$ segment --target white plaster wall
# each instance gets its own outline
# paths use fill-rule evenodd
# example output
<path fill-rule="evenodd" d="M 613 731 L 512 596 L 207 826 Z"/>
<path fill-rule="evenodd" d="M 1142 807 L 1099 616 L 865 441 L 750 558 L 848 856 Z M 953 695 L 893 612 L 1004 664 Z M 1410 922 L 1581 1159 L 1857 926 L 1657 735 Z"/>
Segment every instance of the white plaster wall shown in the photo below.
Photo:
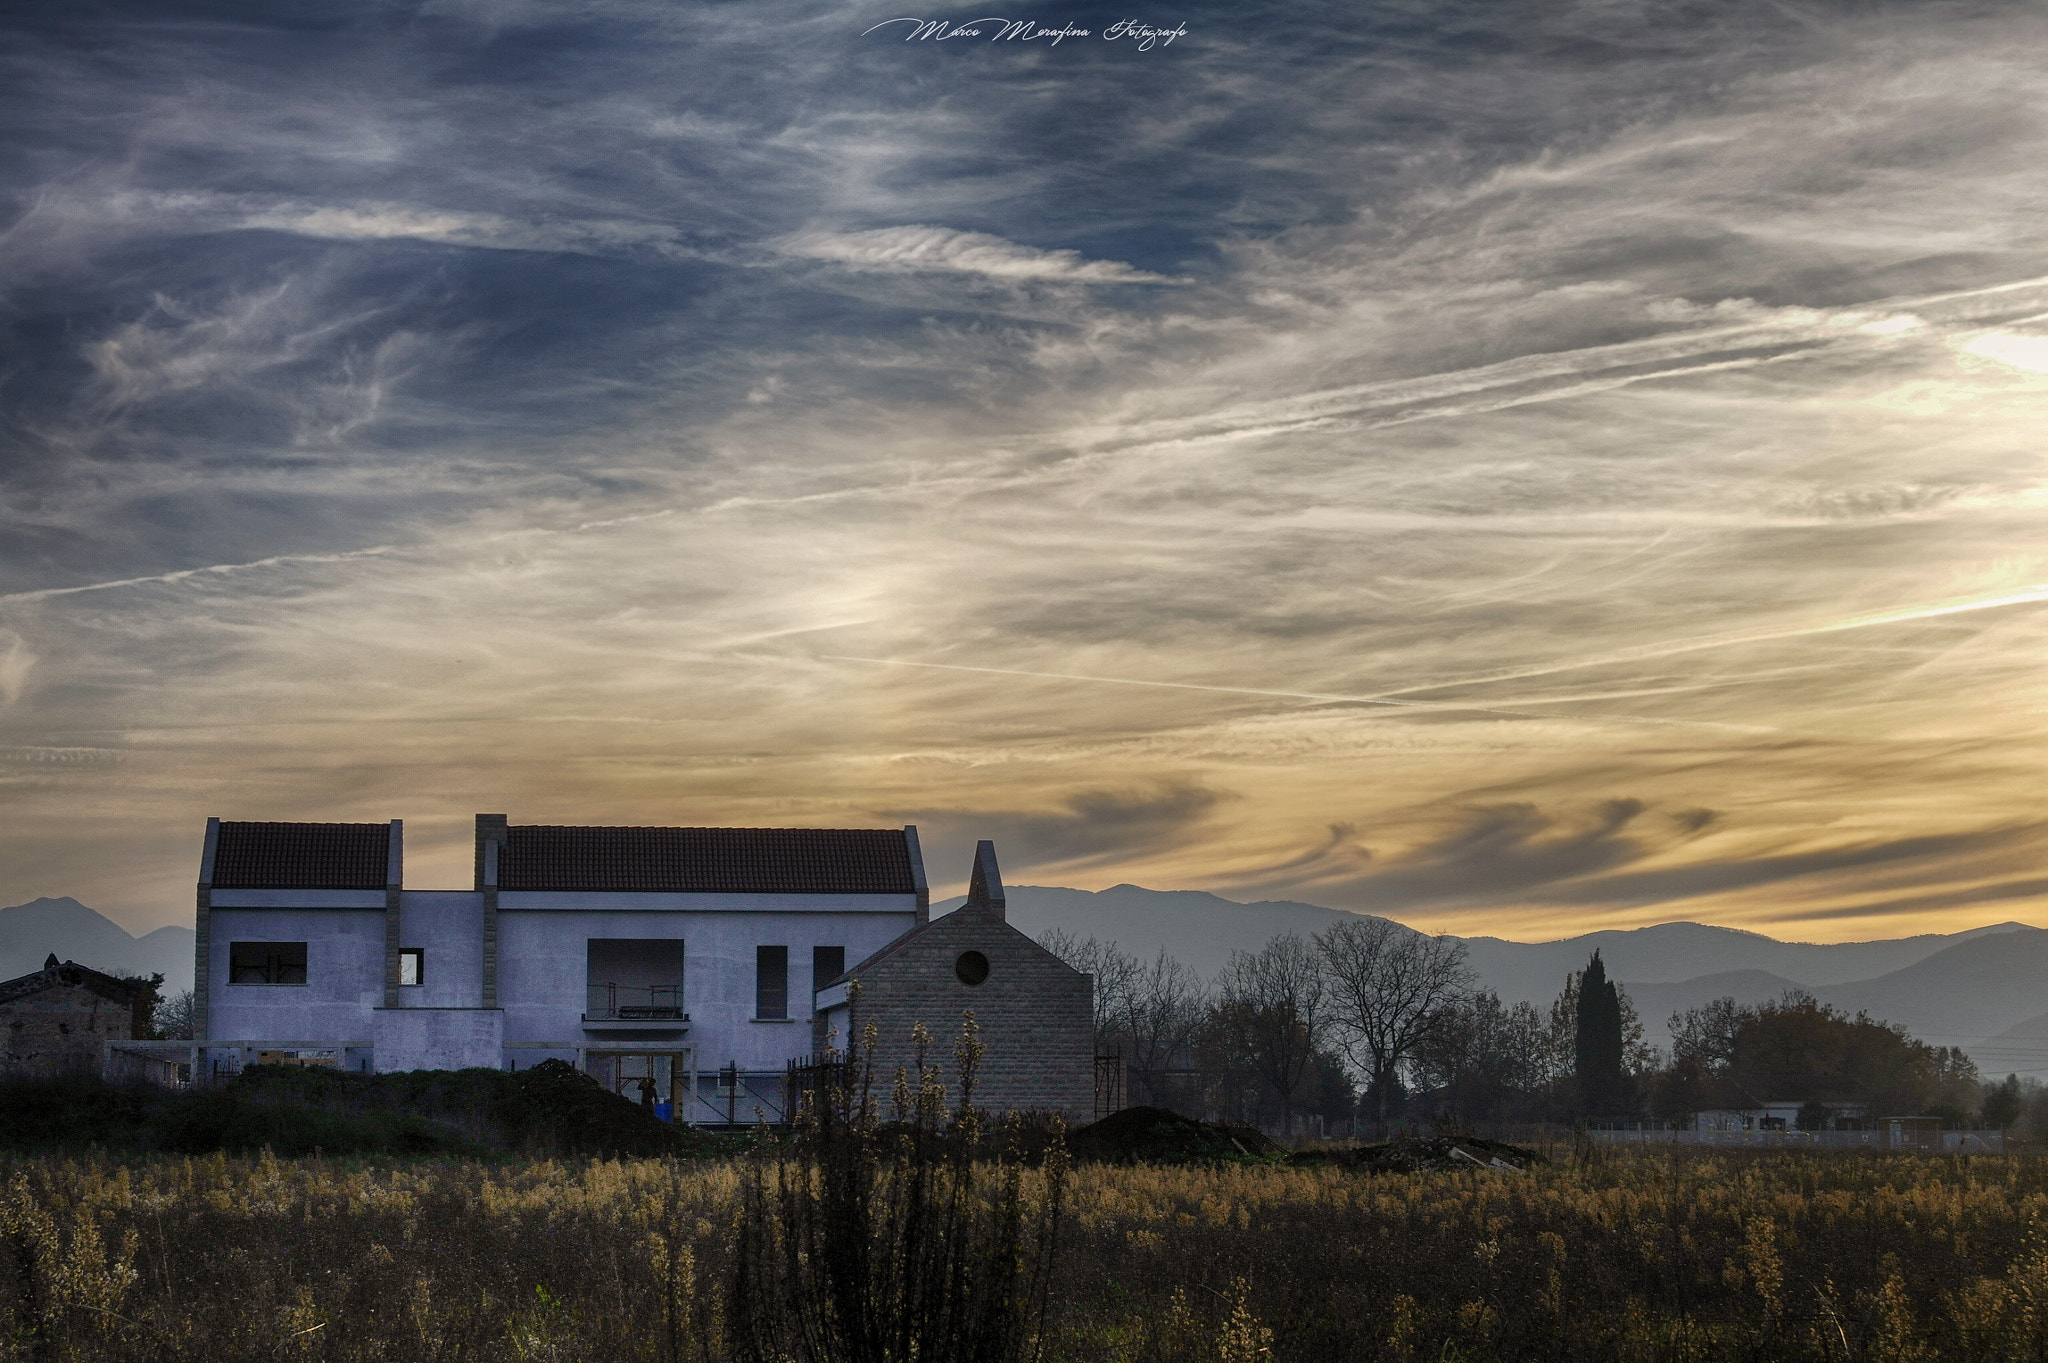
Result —
<path fill-rule="evenodd" d="M 476 1008 L 482 1005 L 482 950 L 483 896 L 477 891 L 403 891 L 401 898 L 400 946 L 424 950 L 424 984 L 399 987 L 400 1008 Z"/>
<path fill-rule="evenodd" d="M 500 891 L 500 909 L 567 911 L 694 913 L 916 913 L 915 895 L 822 893 L 812 894 L 744 893 Z"/>
<path fill-rule="evenodd" d="M 465 1008 L 399 1008 L 374 1011 L 375 1066 L 379 1073 L 415 1070 L 449 1070 L 473 1067 L 502 1068 L 504 1063 L 502 1011 Z"/>
<path fill-rule="evenodd" d="M 685 1009 L 692 1021 L 681 1042 L 695 1046 L 701 1070 L 736 1063 L 748 1070 L 779 1070 L 787 1060 L 810 1053 L 811 952 L 816 945 L 843 945 L 848 963 L 861 960 L 915 925 L 914 905 L 889 913 L 812 912 L 680 913 L 504 910 L 501 903 L 499 922 L 499 999 L 505 1010 L 507 1042 L 556 1041 L 603 1048 L 604 1040 L 584 1033 L 580 1020 L 585 1009 L 587 941 L 591 938 L 681 939 L 685 944 Z M 756 947 L 779 944 L 789 948 L 790 1022 L 754 1022 Z"/>
<path fill-rule="evenodd" d="M 359 909 L 215 908 L 210 914 L 209 1031 L 213 1040 L 298 1041 L 323 1044 L 367 1040 L 372 1034 L 371 1011 L 381 1004 L 384 954 L 384 913 Z M 306 942 L 308 967 L 306 985 L 234 985 L 227 982 L 232 942 Z"/>
<path fill-rule="evenodd" d="M 382 910 L 385 904 L 385 891 L 381 890 L 244 889 L 215 889 L 210 892 L 210 903 L 215 907 L 302 908 L 361 908 Z"/>

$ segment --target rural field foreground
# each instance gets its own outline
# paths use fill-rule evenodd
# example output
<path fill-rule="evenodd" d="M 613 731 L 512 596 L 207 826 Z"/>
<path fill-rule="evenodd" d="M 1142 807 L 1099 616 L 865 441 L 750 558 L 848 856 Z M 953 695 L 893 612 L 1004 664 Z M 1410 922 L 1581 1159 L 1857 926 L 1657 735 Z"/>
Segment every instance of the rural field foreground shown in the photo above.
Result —
<path fill-rule="evenodd" d="M 2048 1158 L 1802 1153 L 1599 1152 L 1518 1173 L 1488 1170 L 1376 1176 L 1338 1169 L 1079 1167 L 1070 1176 L 1042 1355 L 1046 1360 L 1351 1359 L 2037 1359 L 2048 1336 Z M 716 1360 L 728 1357 L 720 1337 L 743 1168 L 669 1161 L 478 1163 L 54 1156 L 1 1162 L 0 1351 L 8 1359 Z"/>

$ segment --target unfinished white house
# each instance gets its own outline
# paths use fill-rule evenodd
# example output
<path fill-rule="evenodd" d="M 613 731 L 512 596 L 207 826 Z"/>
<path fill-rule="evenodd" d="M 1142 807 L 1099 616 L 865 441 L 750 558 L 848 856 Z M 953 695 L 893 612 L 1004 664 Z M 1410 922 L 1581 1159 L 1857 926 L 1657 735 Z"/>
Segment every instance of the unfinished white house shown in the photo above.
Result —
<path fill-rule="evenodd" d="M 617 1092 L 653 1095 L 664 1114 L 691 1123 L 785 1119 L 785 1069 L 810 1057 L 822 1030 L 818 991 L 843 976 L 864 978 L 864 999 L 905 1034 L 915 1020 L 950 1040 L 964 1007 L 975 1007 L 991 1057 L 981 1105 L 1000 1110 L 1054 1108 L 1085 1121 L 1092 1105 L 1091 979 L 1058 963 L 989 913 L 985 891 L 959 924 L 1001 939 L 989 959 L 1029 964 L 1028 971 L 989 969 L 990 989 L 964 986 L 954 952 L 933 950 L 928 890 L 915 829 L 749 829 L 510 825 L 504 815 L 477 815 L 473 888 L 417 891 L 403 884 L 403 821 L 371 824 L 208 821 L 197 898 L 195 1035 L 213 1072 L 259 1063 L 315 1064 L 371 1072 L 480 1067 L 523 1069 L 551 1057 L 570 1062 Z M 995 877 L 993 844 L 982 843 L 975 883 Z"/>

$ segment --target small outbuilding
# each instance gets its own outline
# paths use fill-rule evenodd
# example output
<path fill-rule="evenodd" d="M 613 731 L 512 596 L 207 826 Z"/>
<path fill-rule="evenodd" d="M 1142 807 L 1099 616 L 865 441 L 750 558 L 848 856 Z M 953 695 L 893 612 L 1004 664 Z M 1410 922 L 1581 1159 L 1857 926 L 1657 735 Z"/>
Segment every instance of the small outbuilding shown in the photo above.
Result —
<path fill-rule="evenodd" d="M 16 1074 L 97 1073 L 101 1069 L 104 1043 L 149 1036 L 156 989 L 150 981 L 115 977 L 68 960 L 60 963 L 52 953 L 41 970 L 0 984 L 0 1069 Z"/>
<path fill-rule="evenodd" d="M 873 1059 L 878 1095 L 887 1101 L 898 1066 L 915 1073 L 914 1027 L 921 1021 L 932 1037 L 926 1061 L 941 1070 L 950 1104 L 960 1096 L 954 1050 L 966 1012 L 974 1013 L 984 1048 L 976 1080 L 975 1107 L 992 1112 L 1022 1111 L 1059 1113 L 1076 1123 L 1094 1119 L 1093 976 L 1075 969 L 1006 921 L 1006 900 L 992 841 L 978 843 L 967 901 L 953 912 L 914 927 L 826 984 L 818 993 L 815 1040 L 821 1050 L 859 1039 L 871 1023 L 877 1032 Z"/>

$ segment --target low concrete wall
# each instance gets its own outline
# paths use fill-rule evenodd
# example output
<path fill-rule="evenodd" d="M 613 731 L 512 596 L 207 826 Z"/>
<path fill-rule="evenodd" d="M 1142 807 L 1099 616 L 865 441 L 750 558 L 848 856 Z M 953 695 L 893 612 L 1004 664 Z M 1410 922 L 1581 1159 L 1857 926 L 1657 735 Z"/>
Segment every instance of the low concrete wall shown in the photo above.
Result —
<path fill-rule="evenodd" d="M 1889 1148 L 1886 1130 L 1804 1132 L 1767 1130 L 1711 1131 L 1656 1129 L 1594 1130 L 1584 1133 L 1595 1142 L 1611 1144 L 1680 1144 L 1730 1147 Z M 1942 1131 L 1942 1150 L 1972 1153 L 1998 1153 L 2004 1150 L 2004 1133 L 1997 1131 Z M 1902 1145 L 1898 1149 L 1933 1149 L 1929 1146 Z"/>
<path fill-rule="evenodd" d="M 374 1010 L 373 1035 L 376 1072 L 383 1073 L 417 1070 L 450 1070 L 474 1067 L 498 1069 L 504 1066 L 503 1014 L 501 1010 L 466 1008 L 402 1008 Z"/>

